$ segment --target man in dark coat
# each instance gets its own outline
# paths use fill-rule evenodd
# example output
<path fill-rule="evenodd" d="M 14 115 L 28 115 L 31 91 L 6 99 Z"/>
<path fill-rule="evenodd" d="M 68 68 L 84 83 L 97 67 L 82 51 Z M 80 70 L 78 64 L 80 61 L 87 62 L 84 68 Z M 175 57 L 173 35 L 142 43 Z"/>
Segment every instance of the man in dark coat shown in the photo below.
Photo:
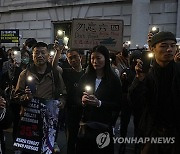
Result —
<path fill-rule="evenodd" d="M 141 154 L 176 154 L 180 153 L 180 147 L 179 149 L 180 141 L 180 122 L 178 119 L 180 115 L 180 105 L 179 101 L 180 85 L 180 65 L 173 60 L 175 54 L 177 50 L 176 43 L 177 42 L 175 36 L 170 32 L 159 32 L 152 37 L 151 42 L 151 50 L 153 51 L 155 59 L 154 64 L 151 70 L 146 74 L 142 72 L 143 63 L 140 59 L 135 67 L 136 71 L 136 77 L 132 85 L 129 90 L 130 95 L 131 99 L 138 98 L 141 103 L 144 104 L 144 112 L 142 116 L 139 128 L 139 133 L 140 137 L 149 137 L 150 140 L 147 142 L 143 142 L 143 146 L 141 149 Z M 158 138 L 163 140 L 161 140 L 160 144 L 152 142 L 152 138 Z M 167 136 L 171 141 L 169 144 L 165 143 L 164 140 Z"/>
<path fill-rule="evenodd" d="M 78 132 L 79 128 L 79 124 L 81 119 L 82 113 L 82 108 L 81 104 L 78 103 L 77 98 L 77 93 L 79 86 L 79 84 L 78 84 L 81 77 L 84 73 L 85 71 L 86 70 L 82 68 L 81 61 L 82 58 L 80 54 L 77 50 L 73 49 L 69 49 L 67 52 L 66 57 L 67 55 L 67 60 L 70 66 L 69 68 L 62 68 L 62 75 L 66 88 L 67 94 L 65 108 L 66 127 L 67 147 L 67 154 L 75 154 L 75 147 L 76 145 Z M 55 68 L 58 66 L 59 57 L 62 51 L 58 45 L 56 43 L 55 45 L 56 55 L 54 60 L 53 65 Z"/>

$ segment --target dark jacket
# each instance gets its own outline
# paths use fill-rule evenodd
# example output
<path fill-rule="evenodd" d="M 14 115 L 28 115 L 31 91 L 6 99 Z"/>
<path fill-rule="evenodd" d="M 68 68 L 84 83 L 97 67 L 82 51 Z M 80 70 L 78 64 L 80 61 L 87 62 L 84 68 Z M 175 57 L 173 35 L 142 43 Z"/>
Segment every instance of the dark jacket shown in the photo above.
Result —
<path fill-rule="evenodd" d="M 19 77 L 18 82 L 16 88 L 16 92 L 17 94 L 22 91 L 24 91 L 27 85 L 28 85 L 30 89 L 33 89 L 33 96 L 35 97 L 47 99 L 58 99 L 60 96 L 60 94 L 64 94 L 65 93 L 64 88 L 64 83 L 61 74 L 56 70 L 54 68 L 54 71 L 52 67 L 48 62 L 47 64 L 47 68 L 44 74 L 41 75 L 37 73 L 35 65 L 33 65 L 29 68 L 25 69 L 27 70 L 22 71 Z M 33 81 L 30 83 L 28 83 L 27 78 L 28 76 L 32 76 L 33 77 Z"/>
<path fill-rule="evenodd" d="M 132 85 L 129 89 L 129 94 L 132 100 L 134 99 L 138 99 L 141 104 L 143 104 L 144 109 L 143 113 L 139 127 L 141 137 L 142 136 L 150 136 L 153 130 L 156 129 L 163 128 L 168 129 L 172 129 L 172 128 L 177 131 L 175 132 L 180 132 L 180 120 L 179 122 L 178 118 L 180 115 L 180 105 L 179 101 L 180 87 L 180 64 L 176 63 L 173 61 L 168 64 L 166 71 L 164 71 L 159 67 L 157 63 L 156 63 L 148 74 L 143 81 L 139 81 L 139 80 L 135 78 Z M 162 72 L 167 72 L 164 74 Z"/>
<path fill-rule="evenodd" d="M 95 88 L 96 77 L 95 76 L 91 76 L 86 73 L 86 74 L 81 78 L 79 88 L 80 86 L 80 103 L 83 91 L 85 91 L 85 87 L 86 85 L 90 85 L 93 89 L 94 94 L 101 102 L 102 103 L 100 107 L 96 107 L 88 105 L 84 107 L 84 122 L 87 121 L 92 121 L 101 122 L 106 124 L 111 125 L 113 111 L 119 111 L 120 107 L 121 107 L 122 95 L 122 91 L 120 81 L 118 77 L 115 74 L 111 76 L 111 79 L 107 80 L 109 79 L 102 78 L 102 80 L 99 86 L 96 91 L 94 90 Z"/>
<path fill-rule="evenodd" d="M 64 81 L 66 88 L 67 93 L 66 102 L 66 108 L 71 107 L 79 105 L 77 102 L 76 96 L 77 98 L 77 93 L 79 86 L 78 84 L 81 77 L 84 73 L 85 72 L 84 68 L 82 71 L 78 72 L 76 71 L 72 68 L 64 68 L 63 70 L 62 77 Z"/>

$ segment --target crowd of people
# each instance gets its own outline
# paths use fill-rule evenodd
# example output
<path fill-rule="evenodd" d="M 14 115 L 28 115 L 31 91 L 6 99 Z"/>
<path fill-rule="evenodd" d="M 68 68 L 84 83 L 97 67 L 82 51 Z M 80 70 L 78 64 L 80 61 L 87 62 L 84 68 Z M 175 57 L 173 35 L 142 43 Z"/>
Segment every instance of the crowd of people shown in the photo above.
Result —
<path fill-rule="evenodd" d="M 132 114 L 134 118 L 134 137 L 175 137 L 175 144 L 152 144 L 150 141 L 146 143 L 135 144 L 134 154 L 179 154 L 180 150 L 179 146 L 180 142 L 180 124 L 178 120 L 180 108 L 179 102 L 180 82 L 180 54 L 179 49 L 176 45 L 177 41 L 173 33 L 169 32 L 159 32 L 156 34 L 149 33 L 148 38 L 149 49 L 139 49 L 131 50 L 125 46 L 122 51 L 116 53 L 108 50 L 105 46 L 99 45 L 95 46 L 90 52 L 87 62 L 87 66 L 82 63 L 83 53 L 76 49 L 66 49 L 56 43 L 47 45 L 45 42 L 38 42 L 33 38 L 27 39 L 22 48 L 16 47 L 12 47 L 6 51 L 5 48 L 0 48 L 0 125 L 0 153 L 5 154 L 6 149 L 3 130 L 12 127 L 13 129 L 12 138 L 15 143 L 19 133 L 21 120 L 27 109 L 28 104 L 35 99 L 46 100 L 57 100 L 61 103 L 54 108 L 59 108 L 58 125 L 57 125 L 52 147 L 52 153 L 57 153 L 55 149 L 59 130 L 64 128 L 67 141 L 67 154 L 80 154 L 84 153 L 89 154 L 114 154 L 114 150 L 113 137 L 115 133 L 114 129 L 118 118 L 120 117 L 120 137 L 126 138 L 128 127 Z M 96 139 L 91 136 L 91 131 L 85 130 L 88 128 L 101 133 L 105 126 L 110 138 L 110 144 L 100 149 Z M 32 152 L 22 148 L 14 148 L 14 153 L 19 154 L 28 154 Z M 119 150 L 119 154 L 125 154 L 126 147 L 126 143 L 121 143 Z M 143 53 L 154 53 L 150 60 L 144 61 Z M 86 137 L 79 136 L 79 129 L 86 125 L 83 135 Z M 48 153 L 46 148 L 42 148 L 39 153 Z"/>

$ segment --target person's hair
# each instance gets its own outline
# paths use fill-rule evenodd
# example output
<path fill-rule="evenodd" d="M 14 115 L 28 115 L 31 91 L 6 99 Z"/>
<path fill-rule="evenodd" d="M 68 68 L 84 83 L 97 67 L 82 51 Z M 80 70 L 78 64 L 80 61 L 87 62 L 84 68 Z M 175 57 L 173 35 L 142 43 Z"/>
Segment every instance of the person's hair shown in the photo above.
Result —
<path fill-rule="evenodd" d="M 122 55 L 123 57 L 127 58 L 129 53 L 128 49 L 127 49 L 124 47 L 123 46 Z"/>
<path fill-rule="evenodd" d="M 48 45 L 46 43 L 42 42 L 37 42 L 32 48 L 33 51 L 35 49 L 33 48 L 42 47 L 46 47 L 48 50 Z"/>
<path fill-rule="evenodd" d="M 14 46 L 10 48 L 12 49 L 10 50 L 15 51 L 20 51 L 20 48 L 16 46 Z"/>
<path fill-rule="evenodd" d="M 92 53 L 97 52 L 101 53 L 105 58 L 104 74 L 104 76 L 106 79 L 110 79 L 111 76 L 113 72 L 112 71 L 110 63 L 110 58 L 109 51 L 106 47 L 101 45 L 98 45 L 94 47 L 91 52 L 89 56 L 89 65 L 87 71 L 87 73 L 92 74 L 90 75 L 95 76 L 96 74 L 96 72 L 92 64 L 91 63 L 91 57 Z"/>
<path fill-rule="evenodd" d="M 74 51 L 78 53 L 80 56 L 81 52 L 80 54 L 79 50 L 75 49 L 68 49 L 66 52 L 66 54 L 70 53 Z"/>
<path fill-rule="evenodd" d="M 25 53 L 29 53 L 28 54 L 30 58 L 31 55 L 29 51 L 25 49 L 21 49 L 21 56 L 25 54 Z"/>
<path fill-rule="evenodd" d="M 28 38 L 25 42 L 25 46 L 28 46 L 30 48 L 34 46 L 37 42 L 38 41 L 34 38 Z"/>
<path fill-rule="evenodd" d="M 116 67 L 117 66 L 116 59 L 116 54 L 111 52 L 110 55 L 110 60 L 111 66 L 113 63 Z"/>
<path fill-rule="evenodd" d="M 11 55 L 12 49 L 10 47 L 7 51 L 7 56 L 11 57 Z"/>
<path fill-rule="evenodd" d="M 175 36 L 172 32 L 166 31 L 162 31 L 154 35 L 153 36 L 151 39 L 150 45 L 152 46 L 150 47 L 155 47 L 157 43 L 159 43 L 166 40 L 172 40 L 176 42 L 177 43 L 176 37 Z"/>
<path fill-rule="evenodd" d="M 49 52 L 53 50 L 54 52 L 54 44 L 50 43 L 52 44 L 48 44 L 47 48 L 48 46 L 48 52 L 51 53 Z"/>
<path fill-rule="evenodd" d="M 0 47 L 0 58 L 2 58 L 2 59 L 1 63 L 2 62 L 7 60 L 7 55 L 4 49 L 5 48 Z"/>

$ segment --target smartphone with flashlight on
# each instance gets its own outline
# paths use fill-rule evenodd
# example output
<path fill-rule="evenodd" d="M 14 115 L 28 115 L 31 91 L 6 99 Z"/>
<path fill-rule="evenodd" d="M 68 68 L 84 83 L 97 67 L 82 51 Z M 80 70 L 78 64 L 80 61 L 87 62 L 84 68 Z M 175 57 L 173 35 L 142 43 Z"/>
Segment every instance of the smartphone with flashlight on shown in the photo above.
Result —
<path fill-rule="evenodd" d="M 85 88 L 85 92 L 90 95 L 94 94 L 93 93 L 93 90 L 91 86 L 90 85 L 86 85 Z"/>
<path fill-rule="evenodd" d="M 56 43 L 60 46 L 64 46 L 65 45 L 64 40 L 65 35 L 65 31 L 61 30 L 58 30 L 57 33 L 55 43 Z"/>
<path fill-rule="evenodd" d="M 153 56 L 152 58 L 152 56 L 150 52 L 146 50 L 143 50 L 141 54 L 141 58 L 140 58 L 143 63 L 142 66 L 142 72 L 144 73 L 148 73 L 149 70 L 151 66 Z"/>
<path fill-rule="evenodd" d="M 27 75 L 26 84 L 29 88 L 30 89 L 32 94 L 35 94 L 36 90 L 36 86 L 34 82 L 34 78 L 33 77 L 29 75 L 28 77 Z"/>
<path fill-rule="evenodd" d="M 14 51 L 13 55 L 14 53 L 14 60 L 17 65 L 20 65 L 21 61 L 21 52 L 19 51 Z"/>
<path fill-rule="evenodd" d="M 150 32 L 154 35 L 158 33 L 159 32 L 159 28 L 154 26 L 154 28 L 153 26 Z"/>

